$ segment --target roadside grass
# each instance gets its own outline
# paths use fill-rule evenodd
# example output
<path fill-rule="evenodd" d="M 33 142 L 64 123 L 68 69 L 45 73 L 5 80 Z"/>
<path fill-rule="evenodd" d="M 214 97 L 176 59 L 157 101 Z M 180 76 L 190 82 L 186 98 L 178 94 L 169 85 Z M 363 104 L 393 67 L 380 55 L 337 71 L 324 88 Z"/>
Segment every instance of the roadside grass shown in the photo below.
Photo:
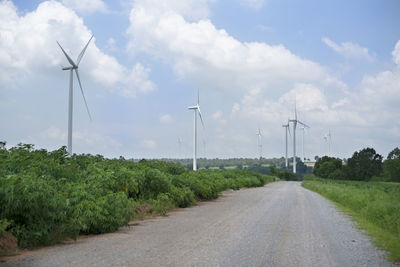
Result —
<path fill-rule="evenodd" d="M 400 261 L 400 183 L 368 182 L 333 180 L 314 178 L 306 178 L 302 186 L 318 193 L 337 204 L 340 209 L 352 216 L 353 220 L 357 222 L 360 228 L 365 230 L 368 235 L 372 237 L 373 243 L 378 247 L 389 252 L 388 259 L 394 262 Z"/>

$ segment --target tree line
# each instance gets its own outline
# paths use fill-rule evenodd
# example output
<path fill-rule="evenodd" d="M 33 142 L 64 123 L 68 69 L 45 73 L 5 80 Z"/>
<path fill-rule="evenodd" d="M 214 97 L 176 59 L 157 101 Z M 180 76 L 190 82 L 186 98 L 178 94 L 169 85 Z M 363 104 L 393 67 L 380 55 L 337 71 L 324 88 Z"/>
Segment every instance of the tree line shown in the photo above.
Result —
<path fill-rule="evenodd" d="M 315 164 L 313 173 L 319 177 L 327 179 L 349 180 L 368 181 L 372 180 L 379 181 L 385 181 L 400 182 L 400 149 L 397 147 L 390 152 L 384 161 L 382 155 L 378 154 L 373 148 L 365 148 L 359 151 L 354 152 L 351 158 L 348 159 L 346 164 L 343 164 L 342 160 L 337 158 L 325 156 L 321 158 L 319 158 Z"/>

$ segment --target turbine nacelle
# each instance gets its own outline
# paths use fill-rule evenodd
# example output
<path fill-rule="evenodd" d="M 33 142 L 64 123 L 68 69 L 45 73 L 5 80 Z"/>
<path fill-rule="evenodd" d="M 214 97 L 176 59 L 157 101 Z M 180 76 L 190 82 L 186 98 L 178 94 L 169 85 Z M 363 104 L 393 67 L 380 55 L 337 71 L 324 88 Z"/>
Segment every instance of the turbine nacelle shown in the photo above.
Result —
<path fill-rule="evenodd" d="M 199 110 L 201 108 L 197 105 L 195 106 L 189 106 L 188 109 L 191 110 L 195 109 Z"/>

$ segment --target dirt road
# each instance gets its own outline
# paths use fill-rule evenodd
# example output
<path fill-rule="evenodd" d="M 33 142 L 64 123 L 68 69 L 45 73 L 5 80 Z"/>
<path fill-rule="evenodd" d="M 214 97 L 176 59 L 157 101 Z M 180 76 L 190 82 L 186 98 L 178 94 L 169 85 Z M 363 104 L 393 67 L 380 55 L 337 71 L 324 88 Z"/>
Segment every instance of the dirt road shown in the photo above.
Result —
<path fill-rule="evenodd" d="M 166 217 L 160 217 L 142 221 L 138 225 L 122 229 L 118 232 L 84 239 L 71 244 L 47 248 L 5 263 L 4 266 L 392 266 L 382 257 L 383 253 L 375 249 L 367 237 L 354 228 L 354 224 L 328 201 L 317 194 L 302 188 L 299 182 L 277 182 L 261 188 L 249 189 L 224 193 L 218 200 L 201 203 L 197 206 L 172 212 Z"/>

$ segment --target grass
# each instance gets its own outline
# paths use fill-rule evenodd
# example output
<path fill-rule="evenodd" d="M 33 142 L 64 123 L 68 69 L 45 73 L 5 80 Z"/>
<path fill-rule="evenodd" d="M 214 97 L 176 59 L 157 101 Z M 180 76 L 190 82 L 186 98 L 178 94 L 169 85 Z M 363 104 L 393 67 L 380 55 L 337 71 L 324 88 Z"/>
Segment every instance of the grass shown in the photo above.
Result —
<path fill-rule="evenodd" d="M 316 192 L 338 204 L 339 208 L 351 215 L 353 219 L 359 224 L 360 228 L 365 230 L 368 235 L 372 237 L 373 243 L 378 247 L 389 252 L 388 259 L 395 262 L 400 261 L 400 183 L 369 182 L 347 181 L 343 181 L 313 178 L 305 180 L 302 185 L 306 188 Z"/>

